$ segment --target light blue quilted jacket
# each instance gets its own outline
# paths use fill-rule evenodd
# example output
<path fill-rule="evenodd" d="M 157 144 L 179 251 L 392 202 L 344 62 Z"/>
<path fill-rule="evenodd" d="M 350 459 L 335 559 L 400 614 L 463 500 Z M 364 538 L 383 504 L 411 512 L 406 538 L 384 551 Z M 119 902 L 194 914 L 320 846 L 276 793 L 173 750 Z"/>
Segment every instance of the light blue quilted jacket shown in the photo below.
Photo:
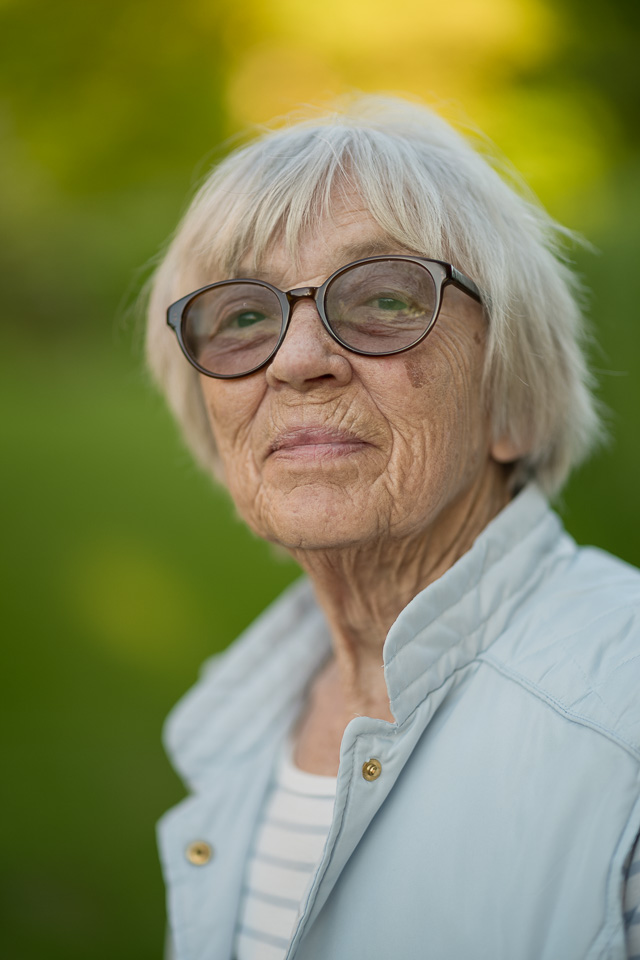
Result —
<path fill-rule="evenodd" d="M 384 647 L 384 669 L 395 724 L 360 716 L 349 723 L 343 736 L 334 816 L 328 839 L 289 948 L 288 960 L 579 960 L 625 957 L 622 894 L 623 865 L 640 827 L 640 574 L 599 550 L 576 548 L 540 493 L 529 486 L 488 526 L 468 553 L 408 605 L 391 628 Z M 209 662 L 200 680 L 172 713 L 165 728 L 168 752 L 192 794 L 160 820 L 159 841 L 168 890 L 171 935 L 177 960 L 230 960 L 246 857 L 275 755 L 299 713 L 307 683 L 329 652 L 329 636 L 308 583 L 302 580 L 269 608 L 227 652 Z M 214 855 L 198 866 L 184 854 L 197 839 L 209 843 Z M 380 761 L 382 774 L 373 781 L 363 778 L 363 767 L 372 757 Z"/>

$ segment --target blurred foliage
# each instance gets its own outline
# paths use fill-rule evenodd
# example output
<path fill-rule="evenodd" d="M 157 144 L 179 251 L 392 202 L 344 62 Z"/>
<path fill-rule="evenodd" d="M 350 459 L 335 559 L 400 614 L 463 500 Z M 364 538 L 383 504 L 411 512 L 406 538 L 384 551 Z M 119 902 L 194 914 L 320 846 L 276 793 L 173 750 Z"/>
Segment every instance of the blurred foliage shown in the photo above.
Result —
<path fill-rule="evenodd" d="M 640 91 L 638 61 L 638 52 L 640 40 L 640 6 L 633 0 L 609 0 L 605 6 L 593 0 L 555 0 L 554 10 L 559 19 L 559 28 L 563 37 L 562 50 L 550 66 L 546 79 L 558 86 L 570 85 L 597 92 L 606 111 L 612 112 L 621 146 L 625 148 L 637 148 L 640 142 L 640 128 L 638 124 L 640 113 Z"/>
<path fill-rule="evenodd" d="M 576 0 L 452 0 L 448 3 L 325 0 L 320 10 L 299 0 L 232 1 L 102 0 L 1 0 L 0 5 L 0 276 L 3 310 L 3 349 L 0 355 L 5 549 L 0 560 L 4 599 L 3 744 L 9 767 L 2 824 L 2 956 L 12 960 L 158 959 L 163 936 L 163 897 L 152 824 L 183 792 L 162 754 L 159 733 L 164 715 L 195 677 L 199 662 L 225 645 L 298 573 L 292 564 L 278 560 L 235 520 L 228 500 L 191 466 L 160 400 L 148 386 L 130 310 L 146 273 L 201 176 L 246 124 L 261 123 L 302 103 L 325 101 L 352 88 L 405 93 L 435 102 L 447 116 L 487 131 L 557 216 L 588 235 L 600 253 L 576 252 L 577 267 L 591 288 L 594 329 L 600 346 L 592 349 L 614 441 L 572 480 L 560 506 L 573 534 L 639 563 L 637 411 L 640 405 L 640 331 L 638 327 L 640 220 L 639 67 L 640 7 L 630 0 L 612 0 L 607 6 Z"/>

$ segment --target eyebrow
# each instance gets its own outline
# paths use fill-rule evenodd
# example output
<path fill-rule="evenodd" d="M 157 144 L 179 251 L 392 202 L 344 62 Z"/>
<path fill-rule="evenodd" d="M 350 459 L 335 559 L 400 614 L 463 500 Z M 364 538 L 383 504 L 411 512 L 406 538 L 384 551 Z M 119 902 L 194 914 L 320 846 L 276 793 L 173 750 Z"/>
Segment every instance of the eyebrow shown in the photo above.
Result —
<path fill-rule="evenodd" d="M 405 254 L 415 256 L 424 256 L 424 254 L 403 246 L 390 238 L 378 237 L 364 241 L 356 242 L 338 248 L 335 254 L 333 268 L 328 271 L 327 276 L 348 263 L 369 257 L 384 255 L 400 255 Z M 248 278 L 273 282 L 273 272 L 265 269 L 257 269 L 249 273 L 240 265 L 231 271 L 229 279 Z"/>

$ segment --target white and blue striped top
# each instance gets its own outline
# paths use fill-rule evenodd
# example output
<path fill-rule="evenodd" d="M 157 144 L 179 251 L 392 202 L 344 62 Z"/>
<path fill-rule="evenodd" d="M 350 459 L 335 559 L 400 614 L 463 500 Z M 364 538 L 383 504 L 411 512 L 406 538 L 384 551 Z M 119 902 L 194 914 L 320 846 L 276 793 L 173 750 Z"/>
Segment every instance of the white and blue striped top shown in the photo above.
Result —
<path fill-rule="evenodd" d="M 253 848 L 247 865 L 245 886 L 242 895 L 235 947 L 236 960 L 283 960 L 308 886 L 322 855 L 332 818 L 337 778 L 306 773 L 293 765 L 291 743 L 287 742 L 279 758 L 256 831 Z"/>

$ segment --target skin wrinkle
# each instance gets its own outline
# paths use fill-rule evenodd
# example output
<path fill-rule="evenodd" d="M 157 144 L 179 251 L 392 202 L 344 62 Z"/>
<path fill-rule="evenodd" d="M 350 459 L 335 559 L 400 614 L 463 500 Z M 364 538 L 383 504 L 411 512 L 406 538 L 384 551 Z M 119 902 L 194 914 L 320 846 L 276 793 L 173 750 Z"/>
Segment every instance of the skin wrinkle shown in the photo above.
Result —
<path fill-rule="evenodd" d="M 259 536 L 284 546 L 309 575 L 331 631 L 334 653 L 311 685 L 307 707 L 297 729 L 294 759 L 303 769 L 332 775 L 337 771 L 340 741 L 346 724 L 357 714 L 393 720 L 382 669 L 382 648 L 388 629 L 408 602 L 468 550 L 476 536 L 508 500 L 507 474 L 491 446 L 488 413 L 480 401 L 484 350 L 486 323 L 481 307 L 453 286 L 445 289 L 440 317 L 427 339 L 404 355 L 373 358 L 351 354 L 330 338 L 310 300 L 297 304 L 284 344 L 269 365 L 249 377 L 229 382 L 201 377 L 203 395 L 232 497 L 241 516 Z M 318 224 L 300 248 L 295 273 L 283 244 L 276 245 L 261 266 L 267 278 L 283 289 L 319 284 L 342 263 L 343 246 L 382 245 L 382 231 L 369 214 L 355 203 Z M 346 431 L 363 442 L 349 457 L 320 452 L 315 460 L 270 452 L 273 440 L 293 428 L 326 427 Z M 388 253 L 405 252 L 389 241 Z"/>

